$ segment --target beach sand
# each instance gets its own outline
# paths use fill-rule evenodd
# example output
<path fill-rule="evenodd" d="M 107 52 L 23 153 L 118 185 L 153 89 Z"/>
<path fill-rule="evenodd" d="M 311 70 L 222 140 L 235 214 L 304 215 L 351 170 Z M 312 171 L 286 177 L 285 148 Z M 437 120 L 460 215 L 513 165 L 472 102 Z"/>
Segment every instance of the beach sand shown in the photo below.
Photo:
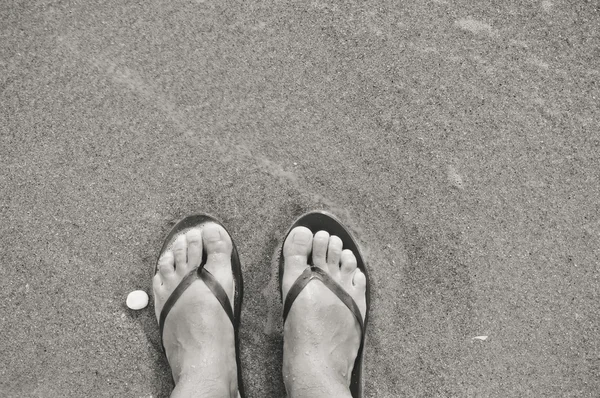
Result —
<path fill-rule="evenodd" d="M 124 306 L 128 292 L 139 289 L 151 293 L 151 280 L 158 251 L 168 230 L 182 216 L 205 211 L 223 220 L 237 244 L 243 264 L 245 291 L 241 330 L 244 377 L 248 397 L 279 397 L 285 395 L 281 373 L 282 327 L 274 256 L 284 232 L 296 216 L 310 209 L 330 210 L 351 227 L 364 248 L 372 280 L 372 310 L 365 357 L 366 397 L 593 397 L 600 391 L 599 356 L 599 127 L 598 8 L 594 1 L 575 5 L 562 1 L 479 3 L 468 1 L 347 2 L 218 2 L 214 1 L 110 2 L 11 2 L 1 5 L 0 50 L 0 268 L 4 282 L 0 294 L 0 396 L 5 397 L 167 397 L 173 384 L 161 349 L 153 305 L 136 312 Z"/>

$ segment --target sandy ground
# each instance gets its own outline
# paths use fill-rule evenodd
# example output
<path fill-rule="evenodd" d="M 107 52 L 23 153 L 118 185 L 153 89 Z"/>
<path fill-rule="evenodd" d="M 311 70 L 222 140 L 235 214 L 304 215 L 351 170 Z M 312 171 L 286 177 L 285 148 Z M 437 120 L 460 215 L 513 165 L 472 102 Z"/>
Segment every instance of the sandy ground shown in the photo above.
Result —
<path fill-rule="evenodd" d="M 538 1 L 474 2 L 469 0 L 313 2 L 124 1 L 9 1 L 0 3 L 0 268 L 3 284 L 0 294 L 0 396 L 7 397 L 166 397 L 173 386 L 161 351 L 153 306 L 135 313 L 124 306 L 127 293 L 138 288 L 150 292 L 154 261 L 166 231 L 180 217 L 199 211 L 210 212 L 227 224 L 241 252 L 246 288 L 241 331 L 245 383 L 250 397 L 284 396 L 281 372 L 282 328 L 273 254 L 291 220 L 308 209 L 322 208 L 334 212 L 354 229 L 366 251 L 372 277 L 373 307 L 365 362 L 367 397 L 593 397 L 600 391 L 599 231 L 600 15 L 598 1 Z"/>

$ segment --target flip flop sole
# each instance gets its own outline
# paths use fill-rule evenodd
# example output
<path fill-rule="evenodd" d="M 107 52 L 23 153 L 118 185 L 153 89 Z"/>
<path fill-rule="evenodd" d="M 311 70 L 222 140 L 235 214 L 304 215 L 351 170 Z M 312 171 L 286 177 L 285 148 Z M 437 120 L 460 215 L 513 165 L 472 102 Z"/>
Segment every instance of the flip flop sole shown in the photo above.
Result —
<path fill-rule="evenodd" d="M 236 246 L 232 237 L 232 247 L 231 262 L 234 281 L 234 295 L 233 322 L 235 338 L 236 360 L 238 379 L 238 388 L 241 398 L 245 397 L 242 376 L 240 355 L 239 328 L 241 318 L 241 314 L 243 294 L 243 282 L 241 264 Z M 212 216 L 204 213 L 189 215 L 177 222 L 172 228 L 165 239 L 156 261 L 155 269 L 155 273 L 158 272 L 158 260 L 165 251 L 171 248 L 177 237 L 193 228 L 201 228 L 206 224 L 212 222 L 219 225 L 224 228 L 231 238 L 231 234 L 227 229 L 219 220 Z M 205 265 L 207 256 L 206 251 L 203 251 L 200 269 Z"/>
<path fill-rule="evenodd" d="M 327 231 L 331 235 L 336 235 L 343 241 L 343 249 L 348 249 L 353 252 L 357 260 L 357 267 L 364 273 L 366 280 L 366 313 L 363 325 L 363 334 L 361 337 L 361 344 L 357 354 L 352 373 L 350 387 L 352 397 L 359 398 L 363 396 L 363 390 L 362 373 L 364 353 L 364 347 L 366 340 L 366 334 L 370 305 L 370 282 L 365 260 L 361 252 L 357 242 L 346 226 L 332 214 L 324 211 L 312 211 L 302 215 L 294 221 L 286 233 L 283 241 L 284 243 L 289 234 L 294 228 L 302 226 L 308 228 L 314 234 L 321 230 Z M 282 284 L 284 268 L 283 247 L 283 242 L 279 259 L 279 280 L 280 296 L 283 303 L 284 299 L 282 292 Z M 309 259 L 309 265 L 312 265 L 312 259 Z"/>

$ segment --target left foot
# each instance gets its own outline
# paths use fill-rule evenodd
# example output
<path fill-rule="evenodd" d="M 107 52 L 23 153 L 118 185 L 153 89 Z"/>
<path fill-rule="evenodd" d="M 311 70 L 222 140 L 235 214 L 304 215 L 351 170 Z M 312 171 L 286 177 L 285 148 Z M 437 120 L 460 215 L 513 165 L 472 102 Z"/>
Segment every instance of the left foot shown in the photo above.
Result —
<path fill-rule="evenodd" d="M 182 294 L 167 315 L 162 338 L 165 350 L 173 375 L 176 386 L 171 397 L 197 396 L 208 397 L 238 397 L 238 389 L 234 330 L 232 324 L 220 303 L 203 281 L 197 278 Z M 158 271 L 154 277 L 153 282 L 156 315 L 158 320 L 167 299 L 187 274 L 201 264 L 203 249 L 207 254 L 205 267 L 221 285 L 227 294 L 233 309 L 234 283 L 231 265 L 232 241 L 225 229 L 216 223 L 207 223 L 202 229 L 194 228 L 176 238 L 171 248 L 163 253 L 158 264 Z"/>

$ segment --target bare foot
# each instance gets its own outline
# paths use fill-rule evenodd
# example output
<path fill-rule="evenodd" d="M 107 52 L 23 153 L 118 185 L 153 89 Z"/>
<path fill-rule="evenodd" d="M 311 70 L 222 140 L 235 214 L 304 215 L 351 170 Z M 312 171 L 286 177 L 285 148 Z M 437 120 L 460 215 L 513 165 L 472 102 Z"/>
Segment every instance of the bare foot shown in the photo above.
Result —
<path fill-rule="evenodd" d="M 202 280 L 198 279 L 182 294 L 168 314 L 164 325 L 163 343 L 176 385 L 171 397 L 238 397 L 238 389 L 234 330 L 231 322 L 220 303 Z M 207 223 L 202 229 L 194 228 L 177 237 L 170 250 L 166 250 L 159 260 L 158 271 L 153 280 L 153 287 L 157 320 L 166 301 L 184 277 L 193 269 L 197 268 L 201 262 L 203 250 L 208 254 L 205 267 L 221 285 L 227 294 L 233 307 L 234 283 L 231 266 L 232 241 L 224 228 L 214 223 Z"/>
<path fill-rule="evenodd" d="M 284 326 L 284 352 L 283 375 L 289 397 L 351 397 L 349 388 L 352 370 L 361 341 L 360 325 L 350 310 L 342 303 L 340 299 L 319 280 L 311 280 L 301 292 L 293 303 Z M 326 231 L 319 231 L 314 236 L 310 230 L 304 227 L 296 227 L 290 232 L 283 246 L 284 264 L 284 272 L 282 282 L 282 292 L 284 299 L 295 281 L 308 265 L 308 257 L 312 250 L 313 264 L 325 271 L 352 297 L 358 306 L 364 321 L 366 310 L 366 277 L 357 267 L 355 255 L 349 250 L 342 250 L 342 240 L 336 236 L 330 236 Z"/>

